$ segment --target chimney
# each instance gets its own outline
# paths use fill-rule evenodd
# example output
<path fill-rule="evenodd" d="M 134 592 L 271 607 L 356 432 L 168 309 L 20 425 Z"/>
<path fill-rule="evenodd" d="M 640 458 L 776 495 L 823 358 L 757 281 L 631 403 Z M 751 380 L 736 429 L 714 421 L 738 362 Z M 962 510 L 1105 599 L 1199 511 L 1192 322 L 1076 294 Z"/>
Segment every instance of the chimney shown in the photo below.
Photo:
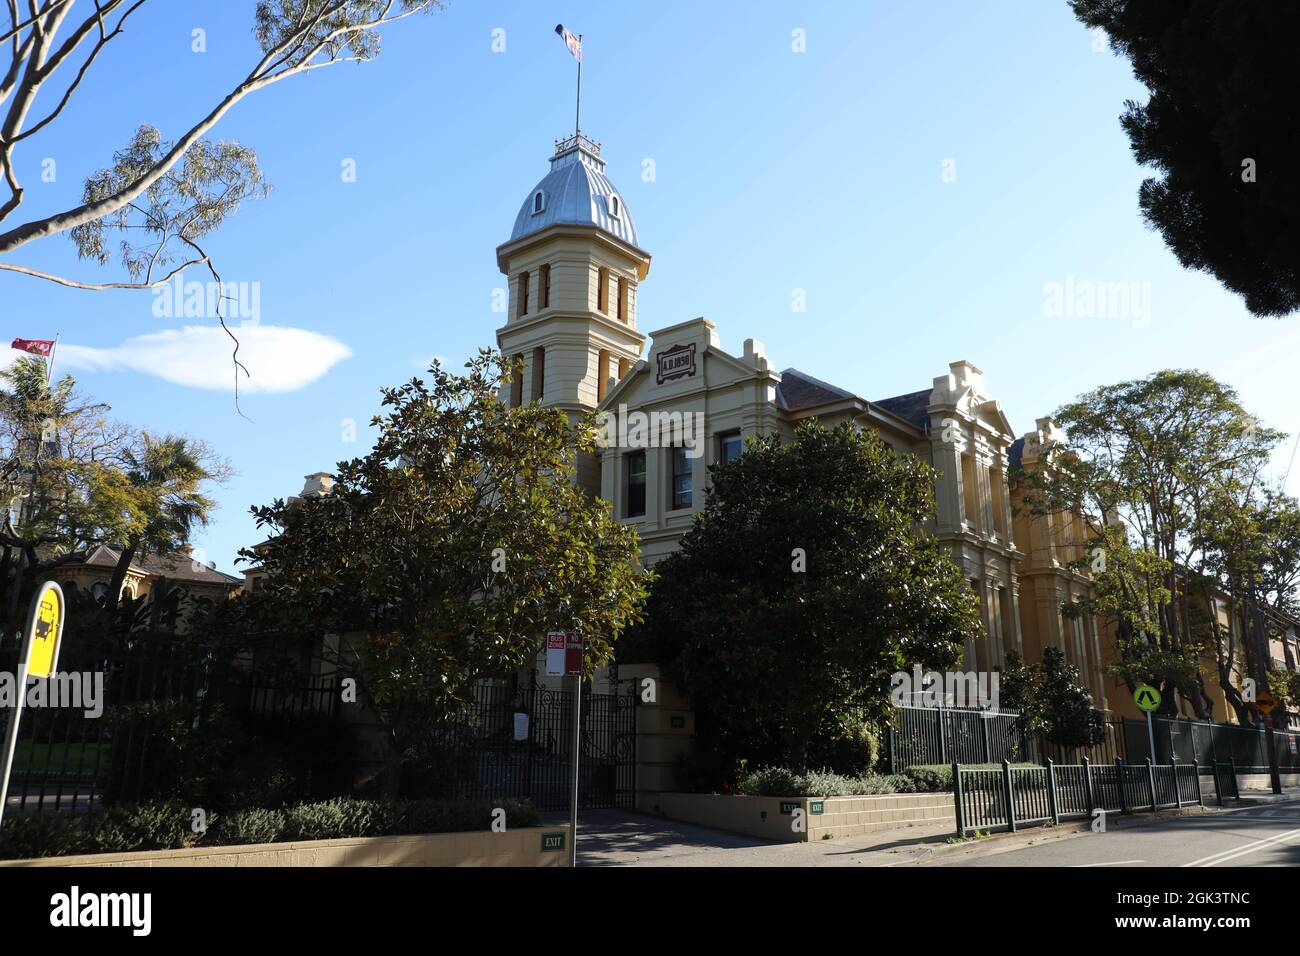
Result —
<path fill-rule="evenodd" d="M 334 485 L 334 478 L 327 472 L 317 472 L 305 476 L 305 484 L 301 493 L 301 497 L 314 496 L 323 496 L 331 493 Z"/>

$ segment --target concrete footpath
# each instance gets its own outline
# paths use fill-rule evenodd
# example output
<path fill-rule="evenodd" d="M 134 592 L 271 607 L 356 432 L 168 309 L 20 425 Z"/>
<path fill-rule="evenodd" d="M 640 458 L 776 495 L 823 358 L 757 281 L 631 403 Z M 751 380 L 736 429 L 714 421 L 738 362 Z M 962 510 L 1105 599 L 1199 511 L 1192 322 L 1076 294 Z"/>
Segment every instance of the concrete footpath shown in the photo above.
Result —
<path fill-rule="evenodd" d="M 1252 828 L 1280 824 L 1296 810 L 1300 788 L 1289 788 L 1282 796 L 1265 791 L 1243 791 L 1241 800 L 1223 809 L 1213 806 L 1126 816 L 1112 814 L 1107 821 L 1107 836 L 1116 837 L 1095 862 L 1090 862 L 1102 844 L 1056 852 L 1047 847 L 1094 834 L 1089 821 L 1073 821 L 1056 826 L 1035 826 L 1013 833 L 1000 833 L 979 839 L 955 840 L 953 822 L 930 827 L 917 826 L 807 843 L 768 843 L 758 839 L 628 811 L 604 810 L 582 812 L 579 823 L 579 866 L 717 866 L 722 867 L 1000 865 L 1116 865 L 1149 858 L 1175 862 L 1179 840 L 1206 838 L 1245 840 Z M 1115 855 L 1121 837 L 1146 832 L 1169 835 L 1167 850 L 1164 837 L 1144 837 L 1145 855 Z M 1036 852 L 1021 858 L 984 864 L 983 859 L 1033 848 Z M 547 820 L 565 820 L 563 814 L 547 814 Z"/>

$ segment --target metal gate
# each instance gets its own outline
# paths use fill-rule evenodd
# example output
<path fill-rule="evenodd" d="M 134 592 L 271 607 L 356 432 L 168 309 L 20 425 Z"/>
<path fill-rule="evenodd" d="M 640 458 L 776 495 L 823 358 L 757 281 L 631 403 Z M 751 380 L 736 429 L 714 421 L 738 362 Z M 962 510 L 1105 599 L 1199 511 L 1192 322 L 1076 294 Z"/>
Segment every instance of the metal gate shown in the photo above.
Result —
<path fill-rule="evenodd" d="M 572 778 L 573 692 L 523 684 L 515 687 L 488 685 L 476 686 L 473 701 L 457 718 L 441 727 L 433 736 L 445 792 L 460 798 L 529 798 L 541 810 L 567 809 Z M 587 809 L 632 808 L 635 802 L 635 698 L 633 681 L 615 682 L 616 693 L 598 694 L 584 689 L 582 702 L 579 792 L 580 806 Z"/>

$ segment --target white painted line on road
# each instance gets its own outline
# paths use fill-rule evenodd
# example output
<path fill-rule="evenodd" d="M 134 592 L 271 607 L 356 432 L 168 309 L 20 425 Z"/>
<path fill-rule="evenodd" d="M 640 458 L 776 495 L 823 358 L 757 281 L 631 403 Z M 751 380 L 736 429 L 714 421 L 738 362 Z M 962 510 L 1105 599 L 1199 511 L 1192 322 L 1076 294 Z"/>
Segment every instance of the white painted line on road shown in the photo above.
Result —
<path fill-rule="evenodd" d="M 1300 834 L 1300 828 L 1270 837 L 1259 840 L 1184 864 L 1183 867 L 1206 867 L 1213 866 L 1286 841 Z"/>
<path fill-rule="evenodd" d="M 1115 866 L 1135 864 L 1140 864 L 1144 862 L 1143 860 L 1126 860 L 1120 861 L 1087 864 L 1080 864 L 1074 865 L 1070 868 L 1081 868 L 1098 867 Z"/>

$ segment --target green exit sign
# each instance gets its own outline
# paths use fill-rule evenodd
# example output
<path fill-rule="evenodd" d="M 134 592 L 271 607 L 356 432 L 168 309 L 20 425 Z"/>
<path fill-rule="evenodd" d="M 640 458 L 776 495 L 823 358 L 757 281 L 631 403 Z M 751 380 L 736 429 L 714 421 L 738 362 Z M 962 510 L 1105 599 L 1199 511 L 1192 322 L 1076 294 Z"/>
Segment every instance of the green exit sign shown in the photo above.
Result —
<path fill-rule="evenodd" d="M 562 851 L 565 846 L 565 833 L 562 831 L 558 832 L 543 833 L 541 836 L 541 850 L 544 852 Z"/>
<path fill-rule="evenodd" d="M 810 804 L 810 814 L 815 815 L 820 815 L 824 814 L 824 801 L 812 801 Z"/>
<path fill-rule="evenodd" d="M 783 815 L 791 815 L 795 809 L 800 808 L 802 802 L 782 801 L 780 804 L 780 813 Z"/>

